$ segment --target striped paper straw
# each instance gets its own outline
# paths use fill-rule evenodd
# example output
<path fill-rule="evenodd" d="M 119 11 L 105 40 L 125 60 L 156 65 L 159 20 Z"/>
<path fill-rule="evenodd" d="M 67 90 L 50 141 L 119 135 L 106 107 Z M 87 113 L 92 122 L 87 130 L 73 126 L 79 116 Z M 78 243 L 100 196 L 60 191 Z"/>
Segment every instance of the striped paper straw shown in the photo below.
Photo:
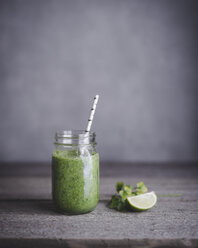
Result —
<path fill-rule="evenodd" d="M 91 127 L 95 112 L 97 103 L 99 98 L 99 95 L 96 95 L 94 98 L 94 102 L 92 107 L 91 110 L 90 116 L 88 120 L 88 124 L 85 132 L 90 132 Z"/>

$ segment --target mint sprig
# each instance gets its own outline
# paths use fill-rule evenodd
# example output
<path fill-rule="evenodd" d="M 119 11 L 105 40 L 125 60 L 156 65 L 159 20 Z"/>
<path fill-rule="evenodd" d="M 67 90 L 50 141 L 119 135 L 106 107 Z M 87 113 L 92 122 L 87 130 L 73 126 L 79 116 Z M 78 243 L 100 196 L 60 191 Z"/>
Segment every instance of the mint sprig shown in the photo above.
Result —
<path fill-rule="evenodd" d="M 124 182 L 117 182 L 116 186 L 116 190 L 118 194 L 113 195 L 109 205 L 110 208 L 115 209 L 118 211 L 124 212 L 128 209 L 128 205 L 126 199 L 128 198 L 126 197 L 135 196 L 141 194 L 146 193 L 148 190 L 144 183 L 145 182 L 138 182 L 135 188 L 129 185 L 125 185 Z"/>

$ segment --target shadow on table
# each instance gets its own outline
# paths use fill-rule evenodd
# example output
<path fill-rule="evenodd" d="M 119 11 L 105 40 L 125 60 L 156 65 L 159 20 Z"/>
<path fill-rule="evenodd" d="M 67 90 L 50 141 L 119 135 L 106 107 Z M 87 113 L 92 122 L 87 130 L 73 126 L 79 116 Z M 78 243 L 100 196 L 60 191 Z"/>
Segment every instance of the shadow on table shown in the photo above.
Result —
<path fill-rule="evenodd" d="M 39 215 L 62 216 L 67 214 L 60 213 L 62 212 L 58 213 L 54 206 L 52 200 L 44 200 L 26 199 L 22 199 L 18 200 L 14 199 L 8 199 L 4 200 L 0 200 L 0 210 L 1 214 L 24 214 Z M 118 214 L 124 214 L 131 213 L 129 214 L 135 213 L 137 216 L 137 214 L 141 214 L 143 212 L 133 212 L 131 211 L 119 212 L 114 209 L 109 208 L 109 200 L 100 200 L 98 206 L 95 208 L 100 212 L 106 210 L 104 211 L 112 212 L 117 215 Z M 70 214 L 68 214 L 68 216 L 73 216 Z"/>
<path fill-rule="evenodd" d="M 6 199 L 0 201 L 0 210 L 1 214 L 19 214 L 44 215 L 59 216 L 63 216 L 63 213 L 58 213 L 54 206 L 52 200 L 45 200 L 25 199 Z M 101 200 L 98 202 L 103 204 L 102 205 L 109 209 L 108 204 L 109 201 L 107 200 Z"/>

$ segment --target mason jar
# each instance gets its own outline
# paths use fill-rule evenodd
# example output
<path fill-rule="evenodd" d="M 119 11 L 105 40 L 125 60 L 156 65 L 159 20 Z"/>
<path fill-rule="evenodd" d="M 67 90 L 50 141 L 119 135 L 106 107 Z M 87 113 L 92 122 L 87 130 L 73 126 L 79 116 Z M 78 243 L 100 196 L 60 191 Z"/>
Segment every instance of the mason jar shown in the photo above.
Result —
<path fill-rule="evenodd" d="M 55 147 L 52 157 L 52 198 L 56 210 L 64 214 L 80 214 L 92 211 L 96 206 L 99 200 L 99 155 L 96 150 L 96 136 L 94 132 L 85 133 L 85 131 L 64 131 L 56 132 L 54 145 Z"/>

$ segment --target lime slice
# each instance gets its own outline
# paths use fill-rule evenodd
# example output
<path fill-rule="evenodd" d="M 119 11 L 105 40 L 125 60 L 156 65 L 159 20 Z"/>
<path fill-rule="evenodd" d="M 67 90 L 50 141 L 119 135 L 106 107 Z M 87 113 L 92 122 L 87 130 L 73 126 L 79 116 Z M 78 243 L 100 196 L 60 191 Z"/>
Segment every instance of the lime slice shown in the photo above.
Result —
<path fill-rule="evenodd" d="M 128 197 L 127 200 L 131 208 L 136 211 L 140 211 L 147 210 L 151 208 L 155 205 L 157 201 L 157 197 L 154 191 L 151 192 L 142 194 L 135 196 Z"/>

